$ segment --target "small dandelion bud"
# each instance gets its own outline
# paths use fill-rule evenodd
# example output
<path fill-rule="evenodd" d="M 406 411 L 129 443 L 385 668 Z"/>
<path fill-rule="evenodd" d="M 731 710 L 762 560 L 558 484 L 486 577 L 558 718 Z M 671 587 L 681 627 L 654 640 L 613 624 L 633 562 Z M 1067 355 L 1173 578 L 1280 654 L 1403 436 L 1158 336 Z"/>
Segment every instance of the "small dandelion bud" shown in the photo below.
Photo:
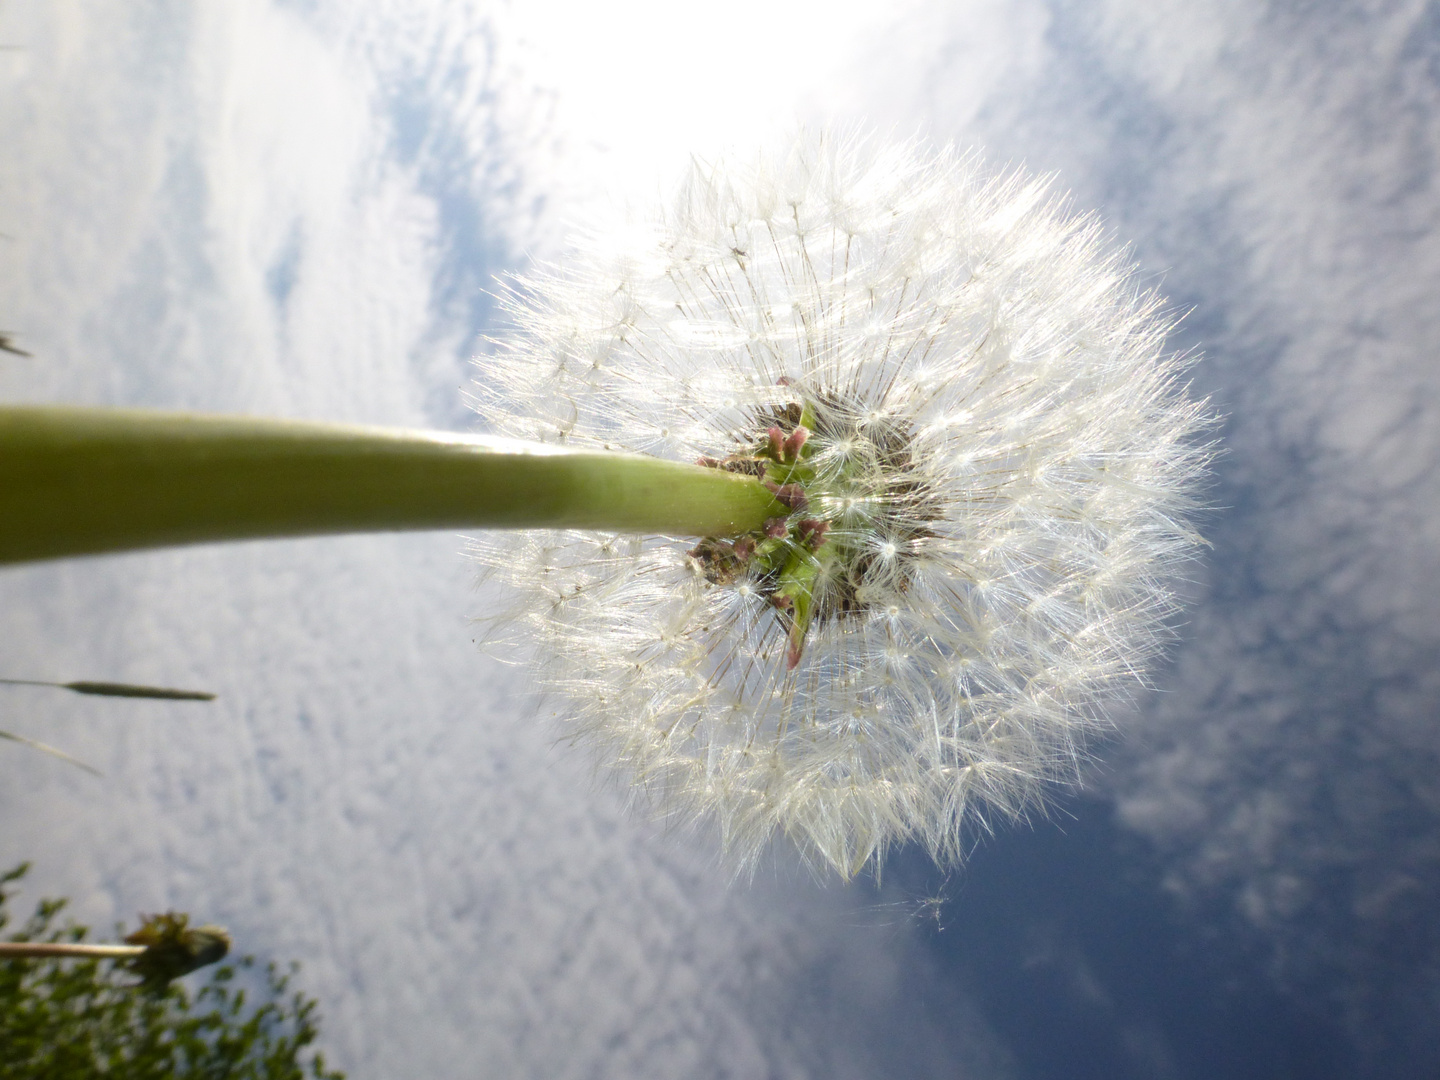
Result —
<path fill-rule="evenodd" d="M 801 450 L 809 435 L 808 429 L 799 425 L 790 436 L 786 438 L 782 446 L 780 458 L 781 462 L 794 462 L 799 459 Z"/>
<path fill-rule="evenodd" d="M 767 431 L 769 443 L 770 456 L 778 461 L 784 461 L 785 438 L 779 426 L 772 425 Z"/>
<path fill-rule="evenodd" d="M 223 928 L 209 924 L 197 927 L 189 927 L 189 918 L 185 913 L 169 912 L 160 915 L 142 916 L 142 927 L 125 937 L 123 945 L 62 941 L 35 942 L 24 940 L 0 942 L 0 959 L 115 959 L 141 980 L 138 986 L 149 991 L 163 993 L 171 982 L 203 967 L 219 962 L 229 953 L 231 938 Z"/>
<path fill-rule="evenodd" d="M 190 927 L 187 914 L 168 912 L 143 918 L 141 928 L 126 936 L 125 940 L 129 945 L 145 947 L 143 952 L 127 962 L 128 966 L 141 980 L 143 985 L 151 989 L 161 989 L 174 980 L 223 959 L 229 952 L 231 940 L 225 929 L 212 925 Z"/>
<path fill-rule="evenodd" d="M 759 481 L 782 507 L 751 533 L 676 543 L 579 530 L 485 539 L 477 553 L 515 599 L 494 635 L 536 649 L 539 687 L 567 699 L 570 728 L 672 819 L 712 822 L 737 865 L 750 867 L 777 833 L 789 837 L 809 860 L 851 877 L 895 842 L 919 841 L 943 864 L 961 858 L 967 828 L 1022 816 L 1043 803 L 1050 782 L 1074 780 L 1088 738 L 1105 724 L 1106 705 L 1165 643 L 1176 600 L 1165 582 L 1201 543 L 1187 522 L 1208 462 L 1206 405 L 1186 397 L 1183 360 L 1164 351 L 1168 323 L 1090 218 L 1071 216 L 1041 183 L 1019 174 L 988 178 L 969 157 L 820 136 L 776 155 L 694 166 L 673 204 L 655 216 L 648 239 L 614 251 L 595 242 L 558 269 L 521 281 L 506 300 L 519 334 L 484 360 L 478 407 L 498 433 L 579 447 L 610 447 L 705 465 Z"/>
<path fill-rule="evenodd" d="M 803 486 L 793 483 L 780 485 L 768 479 L 764 481 L 764 486 L 773 493 L 777 501 L 794 510 L 803 510 L 809 501 Z"/>
<path fill-rule="evenodd" d="M 830 528 L 830 522 L 811 518 L 800 521 L 797 527 L 797 534 L 800 542 L 813 550 L 823 545 L 825 541 L 825 535 Z"/>

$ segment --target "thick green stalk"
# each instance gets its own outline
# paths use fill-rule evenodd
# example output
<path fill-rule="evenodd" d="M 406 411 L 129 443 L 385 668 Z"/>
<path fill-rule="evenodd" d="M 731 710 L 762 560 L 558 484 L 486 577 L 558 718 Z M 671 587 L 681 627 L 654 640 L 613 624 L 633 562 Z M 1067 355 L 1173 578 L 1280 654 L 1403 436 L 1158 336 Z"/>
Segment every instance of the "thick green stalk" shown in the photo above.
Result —
<path fill-rule="evenodd" d="M 693 536 L 732 536 L 759 529 L 768 517 L 789 513 L 757 480 L 721 470 L 647 458 L 445 433 L 227 416 L 48 406 L 0 408 L 0 563 L 209 541 L 367 531 L 557 527 Z"/>

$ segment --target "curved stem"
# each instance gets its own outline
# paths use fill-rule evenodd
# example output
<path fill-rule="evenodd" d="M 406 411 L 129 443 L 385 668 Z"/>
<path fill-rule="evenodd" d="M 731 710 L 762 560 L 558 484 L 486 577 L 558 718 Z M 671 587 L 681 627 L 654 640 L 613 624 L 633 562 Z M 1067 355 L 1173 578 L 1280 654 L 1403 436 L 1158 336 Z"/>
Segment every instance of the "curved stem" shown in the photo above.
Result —
<path fill-rule="evenodd" d="M 368 531 L 558 527 L 691 536 L 731 536 L 758 529 L 768 517 L 787 512 L 757 480 L 719 470 L 642 457 L 445 433 L 253 418 L 97 408 L 0 406 L 0 563 L 210 541 Z"/>
<path fill-rule="evenodd" d="M 0 740 L 11 741 L 49 755 L 74 765 L 98 777 L 103 777 L 103 773 L 84 762 L 54 747 L 4 730 L 0 730 Z"/>

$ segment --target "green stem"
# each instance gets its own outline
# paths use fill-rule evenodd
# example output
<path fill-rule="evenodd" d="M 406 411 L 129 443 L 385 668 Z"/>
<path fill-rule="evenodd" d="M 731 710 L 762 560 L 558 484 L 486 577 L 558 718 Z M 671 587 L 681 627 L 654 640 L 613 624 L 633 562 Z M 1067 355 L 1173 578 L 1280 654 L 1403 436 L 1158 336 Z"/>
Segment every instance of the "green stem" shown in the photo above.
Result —
<path fill-rule="evenodd" d="M 788 513 L 757 480 L 724 471 L 642 457 L 445 433 L 197 414 L 45 406 L 0 408 L 0 563 L 199 542 L 366 531 L 558 527 L 691 536 L 732 536 L 759 529 L 768 517 Z"/>

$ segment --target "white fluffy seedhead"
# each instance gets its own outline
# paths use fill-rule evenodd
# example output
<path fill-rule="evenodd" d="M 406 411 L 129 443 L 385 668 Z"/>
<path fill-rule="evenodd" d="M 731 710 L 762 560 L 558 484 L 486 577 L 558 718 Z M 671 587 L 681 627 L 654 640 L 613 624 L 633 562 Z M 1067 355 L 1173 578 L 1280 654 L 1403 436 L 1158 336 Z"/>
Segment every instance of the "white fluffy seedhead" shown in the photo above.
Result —
<path fill-rule="evenodd" d="M 1072 780 L 1088 737 L 1103 721 L 1105 705 L 1162 645 L 1175 601 L 1166 580 L 1200 541 L 1185 521 L 1207 461 L 1205 405 L 1187 399 L 1155 297 L 1137 290 L 1125 261 L 1106 250 L 1093 218 L 1069 216 L 1043 183 L 1018 174 L 988 178 L 969 157 L 821 135 L 776 156 L 694 165 L 672 205 L 619 246 L 589 243 L 557 268 L 519 280 L 506 302 L 518 332 L 483 358 L 477 408 L 500 434 L 711 462 L 753 458 L 774 424 L 787 434 L 807 409 L 807 514 L 826 523 L 827 560 L 815 563 L 812 612 L 800 652 L 777 598 L 775 564 L 716 557 L 688 541 L 573 532 L 487 537 L 476 553 L 517 599 L 500 624 L 514 641 L 535 647 L 538 687 L 568 701 L 568 725 L 670 817 L 714 822 L 737 865 L 749 866 L 778 831 L 810 858 L 850 877 L 894 841 L 920 841 L 942 863 L 960 858 L 966 825 L 1019 816 L 1042 801 L 1047 782 Z"/>

